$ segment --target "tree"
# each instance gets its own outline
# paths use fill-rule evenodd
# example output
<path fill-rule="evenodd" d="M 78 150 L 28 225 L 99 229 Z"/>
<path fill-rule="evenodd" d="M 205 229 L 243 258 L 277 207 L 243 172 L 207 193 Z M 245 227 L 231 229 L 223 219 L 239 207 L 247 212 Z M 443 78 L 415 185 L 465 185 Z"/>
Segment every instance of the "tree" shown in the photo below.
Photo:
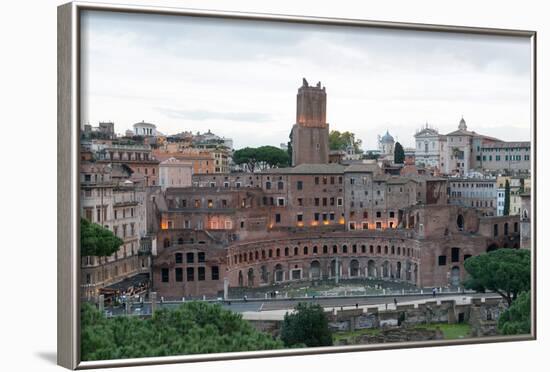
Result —
<path fill-rule="evenodd" d="M 330 150 L 345 150 L 351 144 L 353 145 L 355 153 L 362 153 L 363 151 L 361 148 L 362 140 L 355 140 L 355 134 L 348 131 L 344 132 L 335 131 L 331 131 L 329 135 L 329 146 Z"/>
<path fill-rule="evenodd" d="M 510 184 L 508 179 L 506 179 L 505 184 L 504 206 L 503 216 L 504 215 L 509 215 L 510 209 Z"/>
<path fill-rule="evenodd" d="M 116 252 L 123 243 L 123 240 L 118 237 L 111 231 L 98 224 L 93 223 L 81 217 L 81 256 L 109 256 Z"/>
<path fill-rule="evenodd" d="M 464 283 L 466 288 L 481 291 L 487 290 L 496 292 L 504 298 L 509 307 L 517 297 L 519 293 L 530 290 L 530 281 L 531 273 L 530 254 L 530 250 L 509 249 L 505 248 L 486 253 L 470 258 L 464 262 L 465 269 L 469 273 L 469 277 Z"/>
<path fill-rule="evenodd" d="M 530 291 L 526 291 L 521 293 L 508 309 L 501 314 L 498 320 L 497 328 L 500 333 L 505 335 L 522 334 L 529 334 L 531 331 L 531 302 Z"/>
<path fill-rule="evenodd" d="M 281 333 L 281 339 L 287 347 L 295 347 L 304 345 L 309 347 L 328 346 L 332 346 L 332 335 L 328 325 L 328 320 L 323 308 L 319 304 L 299 303 L 295 308 L 294 313 L 287 313 L 284 318 Z"/>
<path fill-rule="evenodd" d="M 258 169 L 261 170 L 277 167 L 284 167 L 289 165 L 290 160 L 288 152 L 273 146 L 260 146 L 262 147 L 254 148 L 248 147 L 235 151 L 233 155 L 233 159 L 236 164 L 244 164 L 248 171 L 253 172 Z"/>
<path fill-rule="evenodd" d="M 396 142 L 394 150 L 394 163 L 397 164 L 402 164 L 404 163 L 405 155 L 404 150 L 402 146 L 399 142 Z"/>
<path fill-rule="evenodd" d="M 185 303 L 174 309 L 163 309 L 156 312 L 152 318 L 142 319 L 135 317 L 118 316 L 113 318 L 105 318 L 94 306 L 84 303 L 81 313 L 81 351 L 83 360 L 98 360 L 178 355 L 225 352 L 281 349 L 284 346 L 282 342 L 265 333 L 258 331 L 238 314 L 224 309 L 218 304 L 191 301 Z"/>

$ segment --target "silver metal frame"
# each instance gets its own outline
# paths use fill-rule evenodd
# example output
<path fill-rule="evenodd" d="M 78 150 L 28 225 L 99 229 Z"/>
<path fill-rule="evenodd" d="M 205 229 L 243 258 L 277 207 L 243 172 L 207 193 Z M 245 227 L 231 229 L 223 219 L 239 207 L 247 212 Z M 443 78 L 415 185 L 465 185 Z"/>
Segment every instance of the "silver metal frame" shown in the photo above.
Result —
<path fill-rule="evenodd" d="M 57 197 L 58 209 L 57 253 L 58 259 L 57 310 L 57 361 L 59 365 L 71 369 L 79 369 L 208 361 L 283 356 L 334 353 L 387 349 L 397 349 L 417 347 L 440 346 L 531 340 L 536 340 L 536 161 L 537 90 L 536 79 L 536 31 L 405 23 L 335 18 L 306 17 L 290 15 L 232 12 L 164 7 L 119 5 L 85 2 L 72 2 L 58 7 L 58 155 L 57 172 L 58 192 Z M 176 356 L 82 362 L 80 358 L 80 344 L 79 287 L 80 279 L 79 230 L 79 176 L 80 68 L 80 14 L 86 10 L 132 13 L 142 13 L 245 20 L 376 28 L 521 37 L 529 38 L 531 42 L 532 60 L 531 92 L 532 194 L 531 232 L 532 248 L 532 333 L 528 335 L 475 338 L 471 339 L 328 347 Z"/>

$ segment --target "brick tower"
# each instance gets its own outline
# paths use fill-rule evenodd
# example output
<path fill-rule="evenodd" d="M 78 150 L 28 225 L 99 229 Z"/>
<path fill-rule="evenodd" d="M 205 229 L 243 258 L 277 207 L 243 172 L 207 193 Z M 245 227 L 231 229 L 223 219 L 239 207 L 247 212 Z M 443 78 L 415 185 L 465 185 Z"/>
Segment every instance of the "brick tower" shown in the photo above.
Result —
<path fill-rule="evenodd" d="M 325 87 L 321 87 L 320 81 L 315 87 L 309 85 L 304 77 L 302 86 L 298 89 L 297 100 L 296 122 L 292 129 L 292 165 L 295 166 L 302 164 L 324 164 L 328 163 L 329 157 L 329 126 L 326 120 L 326 94 Z"/>

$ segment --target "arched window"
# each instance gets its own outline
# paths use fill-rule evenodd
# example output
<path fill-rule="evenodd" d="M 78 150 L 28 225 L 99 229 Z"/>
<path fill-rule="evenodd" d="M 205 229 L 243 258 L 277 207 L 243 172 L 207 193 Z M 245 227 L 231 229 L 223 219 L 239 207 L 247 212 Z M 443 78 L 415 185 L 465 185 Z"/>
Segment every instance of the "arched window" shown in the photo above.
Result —
<path fill-rule="evenodd" d="M 459 214 L 457 218 L 457 227 L 459 231 L 462 231 L 464 227 L 464 220 L 463 216 Z"/>
<path fill-rule="evenodd" d="M 287 247 L 285 247 L 285 256 L 289 256 L 289 248 Z"/>
<path fill-rule="evenodd" d="M 305 246 L 303 248 L 303 253 L 304 255 L 308 255 L 308 248 L 309 247 Z"/>
<path fill-rule="evenodd" d="M 315 246 L 313 248 L 313 254 L 317 254 L 318 252 L 318 248 L 319 247 Z"/>
<path fill-rule="evenodd" d="M 299 253 L 298 247 L 294 247 L 294 256 L 298 255 Z"/>
<path fill-rule="evenodd" d="M 508 223 L 505 223 L 504 226 L 504 235 L 508 235 Z"/>

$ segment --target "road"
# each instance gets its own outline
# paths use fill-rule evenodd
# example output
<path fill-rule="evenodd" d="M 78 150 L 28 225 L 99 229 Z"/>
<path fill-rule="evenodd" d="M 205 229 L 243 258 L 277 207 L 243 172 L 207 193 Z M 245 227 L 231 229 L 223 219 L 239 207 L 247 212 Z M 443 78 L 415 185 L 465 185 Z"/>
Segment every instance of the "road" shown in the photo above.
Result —
<path fill-rule="evenodd" d="M 259 300 L 233 300 L 229 303 L 223 303 L 222 307 L 233 312 L 241 313 L 246 312 L 253 312 L 292 309 L 300 302 L 308 302 L 318 304 L 325 308 L 338 307 L 376 305 L 393 304 L 396 298 L 397 303 L 422 300 L 442 300 L 454 298 L 461 296 L 471 298 L 493 297 L 497 294 L 489 293 L 450 293 L 448 294 L 438 294 L 435 298 L 430 295 L 418 295 L 420 294 L 408 295 L 376 296 L 321 298 L 314 298 Z M 151 303 L 142 303 L 140 304 L 133 304 L 131 312 L 135 315 L 151 315 Z M 106 308 L 107 312 L 114 316 L 118 315 L 122 315 L 126 312 L 123 307 L 117 308 Z M 182 302 L 170 302 L 157 305 L 160 308 L 174 308 L 180 305 Z"/>

